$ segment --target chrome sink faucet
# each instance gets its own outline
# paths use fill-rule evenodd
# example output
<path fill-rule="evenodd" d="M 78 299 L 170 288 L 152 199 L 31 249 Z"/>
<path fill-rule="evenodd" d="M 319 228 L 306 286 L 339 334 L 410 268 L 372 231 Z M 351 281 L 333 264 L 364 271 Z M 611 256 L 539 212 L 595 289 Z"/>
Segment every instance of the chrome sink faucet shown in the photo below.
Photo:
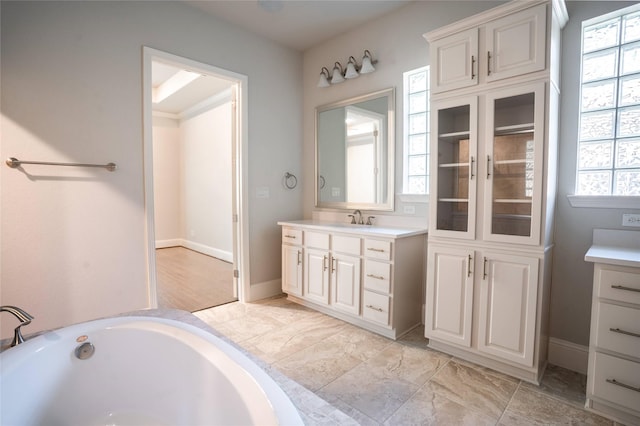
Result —
<path fill-rule="evenodd" d="M 364 222 L 362 214 L 360 210 L 355 210 L 352 215 L 349 215 L 352 219 L 351 223 L 354 224 L 364 224 Z M 356 220 L 355 215 L 359 216 L 358 217 Z"/>
<path fill-rule="evenodd" d="M 4 306 L 0 306 L 0 312 L 8 312 L 14 315 L 21 323 L 15 328 L 14 333 L 14 337 L 10 346 L 13 347 L 19 344 L 25 342 L 21 332 L 21 327 L 30 324 L 34 317 L 18 307 L 6 305 Z"/>

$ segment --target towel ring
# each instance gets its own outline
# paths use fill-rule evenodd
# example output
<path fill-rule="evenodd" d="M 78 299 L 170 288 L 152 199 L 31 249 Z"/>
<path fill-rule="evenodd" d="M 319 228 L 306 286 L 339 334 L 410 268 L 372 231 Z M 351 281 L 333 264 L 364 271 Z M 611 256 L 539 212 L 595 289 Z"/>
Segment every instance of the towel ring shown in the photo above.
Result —
<path fill-rule="evenodd" d="M 286 172 L 284 176 L 285 178 L 285 184 L 286 188 L 290 189 L 294 189 L 297 185 L 297 180 L 296 176 L 288 172 Z"/>

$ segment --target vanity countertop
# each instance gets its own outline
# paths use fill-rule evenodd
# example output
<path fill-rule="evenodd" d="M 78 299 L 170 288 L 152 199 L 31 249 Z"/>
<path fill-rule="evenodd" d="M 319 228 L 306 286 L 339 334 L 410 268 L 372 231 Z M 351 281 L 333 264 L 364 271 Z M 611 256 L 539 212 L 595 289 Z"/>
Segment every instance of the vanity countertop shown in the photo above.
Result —
<path fill-rule="evenodd" d="M 599 229 L 594 229 L 593 234 L 593 243 L 585 255 L 585 261 L 623 266 L 640 267 L 640 231 L 634 231 Z"/>
<path fill-rule="evenodd" d="M 400 238 L 418 235 L 427 234 L 427 228 L 392 227 L 390 226 L 368 225 L 361 225 L 345 223 L 329 222 L 323 222 L 315 220 L 297 220 L 293 221 L 279 221 L 277 225 L 285 226 L 302 227 L 312 229 L 351 234 L 362 236 L 371 236 L 393 238 Z"/>

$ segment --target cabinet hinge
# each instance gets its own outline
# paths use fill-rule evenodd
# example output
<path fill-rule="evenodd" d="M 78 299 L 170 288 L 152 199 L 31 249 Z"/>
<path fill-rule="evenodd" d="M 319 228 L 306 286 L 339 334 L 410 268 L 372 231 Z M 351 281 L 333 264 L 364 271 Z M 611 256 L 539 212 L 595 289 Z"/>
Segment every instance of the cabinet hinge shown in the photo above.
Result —
<path fill-rule="evenodd" d="M 235 278 L 239 278 L 239 271 L 236 269 L 234 269 L 233 272 L 233 277 Z"/>

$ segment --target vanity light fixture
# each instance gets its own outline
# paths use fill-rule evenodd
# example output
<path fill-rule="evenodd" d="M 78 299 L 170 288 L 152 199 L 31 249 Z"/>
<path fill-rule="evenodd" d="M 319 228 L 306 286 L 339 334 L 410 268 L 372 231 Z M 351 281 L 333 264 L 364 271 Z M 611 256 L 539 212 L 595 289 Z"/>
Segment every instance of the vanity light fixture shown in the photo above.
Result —
<path fill-rule="evenodd" d="M 350 56 L 349 59 L 345 73 L 345 78 L 347 79 L 351 79 L 356 78 L 360 75 L 359 74 L 356 68 L 357 64 L 355 58 L 352 56 Z"/>
<path fill-rule="evenodd" d="M 365 51 L 362 62 L 362 66 L 359 73 L 364 74 L 371 73 L 375 71 L 373 64 L 377 63 L 377 60 L 373 60 L 372 56 L 369 50 L 365 50 Z"/>
<path fill-rule="evenodd" d="M 330 73 L 326 67 L 322 67 L 317 87 L 328 87 L 333 84 L 337 84 L 342 82 L 346 79 L 352 79 L 356 78 L 361 74 L 366 74 L 374 72 L 376 67 L 372 66 L 379 61 L 373 59 L 371 52 L 369 50 L 365 50 L 361 66 L 359 66 L 354 56 L 350 56 L 345 71 L 340 62 L 335 62 L 332 72 Z"/>
<path fill-rule="evenodd" d="M 322 67 L 319 80 L 317 86 L 318 87 L 329 87 L 330 85 L 329 81 L 330 75 L 329 71 L 326 67 Z"/>
<path fill-rule="evenodd" d="M 343 75 L 344 73 L 342 66 L 339 62 L 335 62 L 332 75 L 331 82 L 333 84 L 341 83 L 345 80 Z"/>

